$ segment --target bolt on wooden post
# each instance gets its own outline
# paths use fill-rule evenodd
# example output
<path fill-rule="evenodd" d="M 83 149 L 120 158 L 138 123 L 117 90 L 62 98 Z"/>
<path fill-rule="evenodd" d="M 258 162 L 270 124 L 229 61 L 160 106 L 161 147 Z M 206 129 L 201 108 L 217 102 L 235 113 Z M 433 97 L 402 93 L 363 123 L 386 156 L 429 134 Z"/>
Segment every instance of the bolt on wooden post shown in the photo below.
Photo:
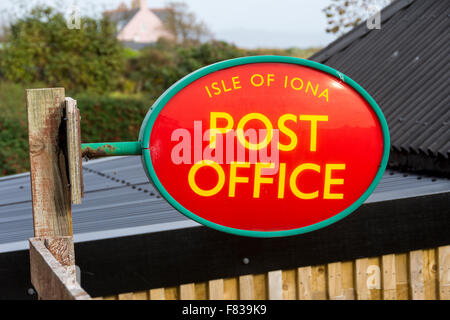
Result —
<path fill-rule="evenodd" d="M 34 238 L 30 239 L 30 256 L 31 278 L 40 298 L 47 299 L 83 299 L 90 298 L 75 281 L 75 266 L 72 221 L 71 204 L 71 198 L 75 195 L 74 203 L 81 203 L 82 190 L 80 181 L 81 173 L 81 149 L 79 141 L 79 120 L 74 118 L 79 116 L 73 99 L 67 101 L 69 113 L 66 112 L 65 88 L 26 90 L 31 185 L 33 214 Z"/>

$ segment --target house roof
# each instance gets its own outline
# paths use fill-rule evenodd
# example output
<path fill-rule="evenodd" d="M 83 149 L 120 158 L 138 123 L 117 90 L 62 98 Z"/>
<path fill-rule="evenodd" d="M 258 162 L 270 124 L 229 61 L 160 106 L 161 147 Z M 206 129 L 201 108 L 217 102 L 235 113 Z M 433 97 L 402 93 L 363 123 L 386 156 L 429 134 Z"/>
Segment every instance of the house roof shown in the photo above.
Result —
<path fill-rule="evenodd" d="M 125 26 L 130 22 L 140 9 L 139 8 L 135 8 L 135 9 L 126 10 L 122 10 L 106 11 L 105 13 L 110 19 L 112 21 L 118 24 L 123 28 Z M 164 22 L 167 18 L 168 12 L 169 14 L 169 9 L 165 8 L 153 8 L 155 9 L 150 9 L 160 20 Z"/>
<path fill-rule="evenodd" d="M 170 9 L 166 8 L 150 8 L 150 9 L 160 20 L 164 22 L 166 21 L 170 11 Z"/>
<path fill-rule="evenodd" d="M 111 20 L 112 21 L 122 25 L 122 28 L 128 24 L 129 22 L 136 14 L 140 9 L 138 8 L 134 8 L 136 9 L 127 10 L 113 11 L 105 12 L 105 14 L 107 14 Z"/>
<path fill-rule="evenodd" d="M 399 0 L 386 7 L 381 13 L 381 29 L 368 29 L 364 22 L 348 33 L 339 38 L 322 50 L 313 55 L 310 59 L 330 66 L 342 72 L 363 86 L 374 98 L 380 106 L 387 119 L 391 137 L 392 151 L 390 162 L 391 167 L 403 167 L 407 169 L 449 173 L 450 133 L 450 112 L 448 94 L 450 72 L 448 65 L 450 33 L 448 34 L 450 6 L 449 1 L 433 0 Z"/>
<path fill-rule="evenodd" d="M 122 157 L 108 158 L 86 162 L 83 166 L 84 171 L 85 197 L 81 205 L 72 206 L 74 235 L 75 242 L 79 242 L 127 236 L 133 234 L 142 234 L 200 226 L 199 224 L 185 217 L 170 206 L 158 193 L 149 181 L 144 171 L 139 157 Z M 0 252 L 17 251 L 28 247 L 27 239 L 33 236 L 33 227 L 29 173 L 0 178 Z M 394 199 L 403 199 L 450 192 L 450 181 L 446 179 L 423 176 L 392 171 L 386 172 L 378 186 L 365 203 L 373 203 L 387 201 Z"/>

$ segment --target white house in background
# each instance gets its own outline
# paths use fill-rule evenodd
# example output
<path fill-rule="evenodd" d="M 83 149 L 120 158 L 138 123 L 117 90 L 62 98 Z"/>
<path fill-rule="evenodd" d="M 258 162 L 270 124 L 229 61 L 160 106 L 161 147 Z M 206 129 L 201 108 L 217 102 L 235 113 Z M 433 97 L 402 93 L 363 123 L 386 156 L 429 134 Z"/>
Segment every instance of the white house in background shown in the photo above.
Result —
<path fill-rule="evenodd" d="M 172 36 L 164 27 L 162 20 L 167 12 L 167 9 L 149 9 L 146 0 L 139 0 L 137 8 L 128 9 L 122 4 L 116 10 L 104 12 L 109 16 L 111 20 L 117 23 L 117 39 L 127 46 L 137 49 L 153 44 L 161 37 L 172 38 Z"/>

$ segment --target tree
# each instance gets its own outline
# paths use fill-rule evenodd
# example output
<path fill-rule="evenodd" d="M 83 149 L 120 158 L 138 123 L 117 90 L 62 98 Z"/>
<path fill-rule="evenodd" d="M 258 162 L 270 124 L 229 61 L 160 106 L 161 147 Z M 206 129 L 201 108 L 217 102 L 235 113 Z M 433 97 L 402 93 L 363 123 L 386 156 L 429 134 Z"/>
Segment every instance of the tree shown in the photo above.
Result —
<path fill-rule="evenodd" d="M 166 39 L 160 39 L 155 45 L 142 50 L 140 55 L 134 58 L 129 59 L 127 71 L 125 77 L 136 83 L 135 87 L 137 92 L 143 92 L 155 99 L 174 83 L 186 75 L 202 67 L 216 62 L 246 55 L 246 51 L 238 48 L 236 46 L 220 41 L 210 41 L 195 45 L 179 45 Z"/>
<path fill-rule="evenodd" d="M 381 9 L 394 0 L 332 0 L 331 4 L 323 9 L 326 16 L 328 26 L 325 31 L 329 33 L 341 34 L 345 33 L 360 23 L 373 15 L 376 11 Z"/>
<path fill-rule="evenodd" d="M 170 2 L 167 6 L 167 10 L 163 22 L 166 28 L 173 36 L 176 42 L 180 43 L 195 42 L 210 38 L 211 34 L 206 25 L 206 24 L 198 20 L 194 13 L 188 11 L 188 7 L 187 4 L 179 2 Z"/>
<path fill-rule="evenodd" d="M 80 29 L 68 29 L 66 20 L 63 15 L 48 7 L 36 7 L 24 18 L 16 20 L 12 25 L 4 47 L 1 51 L 0 61 L 1 71 L 6 79 L 20 83 L 42 82 L 49 86 L 61 86 L 71 91 L 91 91 L 100 93 L 115 89 L 125 62 L 122 56 L 123 48 L 115 36 L 115 26 L 106 17 L 99 20 L 88 18 L 82 18 Z"/>

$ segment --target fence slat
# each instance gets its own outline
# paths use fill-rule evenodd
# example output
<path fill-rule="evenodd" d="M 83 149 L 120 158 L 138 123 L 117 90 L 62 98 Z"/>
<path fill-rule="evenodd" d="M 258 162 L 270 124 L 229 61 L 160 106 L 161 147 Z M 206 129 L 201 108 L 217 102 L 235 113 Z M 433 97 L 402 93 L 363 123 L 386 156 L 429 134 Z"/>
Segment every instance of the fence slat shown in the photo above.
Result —
<path fill-rule="evenodd" d="M 281 269 L 276 271 L 272 271 L 268 272 L 268 294 L 269 300 L 282 300 L 283 298 L 282 281 L 282 273 Z"/>
<path fill-rule="evenodd" d="M 341 267 L 342 275 L 342 286 L 344 298 L 346 300 L 354 300 L 355 298 L 355 294 L 354 273 L 354 263 L 351 261 L 346 261 L 348 262 L 343 262 Z"/>
<path fill-rule="evenodd" d="M 343 300 L 344 298 L 343 290 L 342 285 L 342 265 L 339 261 L 334 263 L 330 263 L 327 265 L 328 287 L 328 291 L 329 299 L 332 300 Z"/>
<path fill-rule="evenodd" d="M 153 289 L 149 290 L 149 296 L 150 300 L 165 300 L 165 289 L 163 288 L 156 288 L 158 289 Z"/>
<path fill-rule="evenodd" d="M 254 299 L 257 300 L 266 300 L 267 298 L 267 275 L 265 274 L 258 274 L 253 276 L 254 295 Z"/>
<path fill-rule="evenodd" d="M 438 248 L 438 255 L 439 277 L 439 300 L 450 300 L 450 246 L 444 246 Z"/>
<path fill-rule="evenodd" d="M 216 279 L 218 280 L 214 280 L 208 281 L 208 294 L 209 300 L 223 300 L 224 298 L 224 280 L 222 279 Z"/>
<path fill-rule="evenodd" d="M 224 299 L 227 300 L 237 300 L 239 295 L 238 288 L 238 279 L 236 278 L 229 278 L 224 280 Z"/>
<path fill-rule="evenodd" d="M 195 300 L 206 300 L 207 298 L 207 284 L 206 282 L 202 282 L 200 283 L 195 283 Z"/>
<path fill-rule="evenodd" d="M 395 263 L 397 290 L 397 300 L 408 300 L 409 298 L 408 272 L 408 254 L 395 254 Z"/>
<path fill-rule="evenodd" d="M 321 265 L 317 266 L 313 266 L 311 272 L 312 270 L 312 287 L 311 285 L 312 291 L 312 299 L 315 300 L 327 300 L 327 295 L 326 274 L 326 266 L 324 265 Z"/>
<path fill-rule="evenodd" d="M 195 300 L 196 296 L 195 288 L 195 284 L 194 283 L 190 283 L 188 284 L 180 285 L 180 300 Z"/>
<path fill-rule="evenodd" d="M 397 288 L 395 255 L 391 254 L 382 256 L 382 267 L 383 289 L 383 300 L 397 300 Z"/>
<path fill-rule="evenodd" d="M 297 270 L 293 269 L 292 270 L 288 270 L 282 271 L 282 299 L 285 300 L 296 300 L 297 298 L 296 271 Z"/>
<path fill-rule="evenodd" d="M 167 287 L 169 288 L 164 288 L 164 296 L 165 300 L 176 300 L 180 299 L 179 296 L 179 288 L 177 287 Z"/>
<path fill-rule="evenodd" d="M 438 299 L 437 272 L 436 249 L 428 249 L 423 251 L 423 268 L 424 290 L 424 300 L 433 300 Z"/>
<path fill-rule="evenodd" d="M 367 270 L 369 263 L 369 259 L 367 258 L 363 258 L 361 259 L 357 259 L 355 263 L 356 273 L 356 296 L 358 300 L 368 300 L 370 296 L 369 289 L 367 283 Z"/>
<path fill-rule="evenodd" d="M 149 295 L 148 291 L 140 291 L 136 292 L 133 292 L 133 300 L 149 300 Z"/>
<path fill-rule="evenodd" d="M 253 275 L 245 275 L 239 277 L 239 294 L 240 300 L 251 300 L 255 299 L 254 290 Z"/>
<path fill-rule="evenodd" d="M 118 297 L 119 300 L 133 300 L 133 293 L 121 293 L 123 294 L 119 294 Z"/>
<path fill-rule="evenodd" d="M 369 291 L 369 300 L 382 300 L 381 283 L 381 277 L 382 279 L 380 261 L 379 257 L 368 258 L 367 280 L 367 284 Z"/>
<path fill-rule="evenodd" d="M 409 253 L 409 259 L 410 281 L 410 286 L 411 296 L 412 300 L 424 300 L 425 296 L 424 295 L 424 289 L 423 266 L 423 254 L 422 250 L 416 250 Z"/>
<path fill-rule="evenodd" d="M 313 299 L 312 292 L 312 267 L 302 267 L 297 269 L 297 274 L 298 274 L 297 278 L 298 280 L 297 284 L 298 288 L 298 299 L 301 300 L 311 300 Z"/>

